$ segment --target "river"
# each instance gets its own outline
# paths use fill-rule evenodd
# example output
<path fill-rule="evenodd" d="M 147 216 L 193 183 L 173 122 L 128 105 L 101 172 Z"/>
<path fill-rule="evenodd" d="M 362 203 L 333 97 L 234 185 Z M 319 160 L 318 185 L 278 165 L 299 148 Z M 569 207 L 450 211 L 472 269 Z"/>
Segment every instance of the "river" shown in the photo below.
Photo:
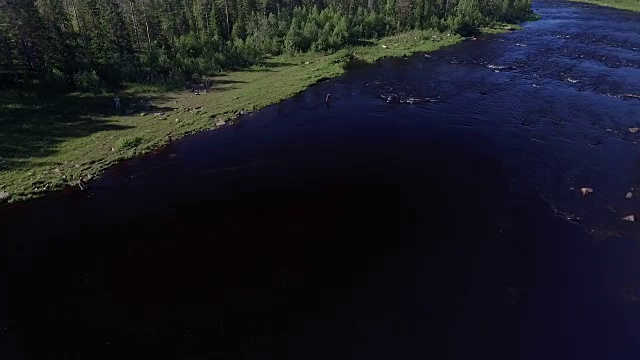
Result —
<path fill-rule="evenodd" d="M 90 359 L 137 358 L 230 359 L 639 359 L 640 347 L 640 224 L 621 220 L 630 214 L 640 218 L 640 134 L 627 130 L 640 125 L 640 100 L 628 95 L 640 95 L 640 14 L 576 3 L 537 1 L 533 7 L 544 19 L 526 24 L 521 31 L 469 40 L 434 53 L 355 67 L 342 77 L 324 82 L 286 101 L 241 118 L 239 124 L 190 136 L 154 153 L 113 167 L 84 194 L 71 190 L 0 208 L 0 229 L 6 248 L 5 275 L 2 279 L 3 347 L 8 359 L 49 358 Z M 336 99 L 328 107 L 323 100 L 328 92 Z M 582 187 L 594 188 L 594 193 L 582 195 Z"/>

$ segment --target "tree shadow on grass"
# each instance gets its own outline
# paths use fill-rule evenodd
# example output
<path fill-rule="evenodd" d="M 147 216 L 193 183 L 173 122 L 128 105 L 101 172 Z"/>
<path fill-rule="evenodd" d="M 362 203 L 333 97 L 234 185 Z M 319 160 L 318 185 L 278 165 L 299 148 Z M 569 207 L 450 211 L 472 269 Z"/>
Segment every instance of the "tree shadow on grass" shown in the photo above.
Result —
<path fill-rule="evenodd" d="M 256 66 L 238 69 L 233 71 L 237 72 L 270 72 L 275 71 L 271 68 L 259 65 L 256 65 Z"/>
<path fill-rule="evenodd" d="M 352 44 L 354 46 L 371 46 L 375 45 L 375 42 L 370 40 L 366 40 L 360 39 L 359 40 L 355 40 Z"/>
<path fill-rule="evenodd" d="M 287 62 L 266 61 L 265 61 L 259 64 L 258 65 L 258 66 L 268 68 L 275 68 L 289 66 L 299 65 L 299 64 Z"/>
<path fill-rule="evenodd" d="M 272 72 L 275 68 L 291 66 L 300 65 L 299 63 L 281 62 L 265 60 L 260 62 L 259 62 L 250 67 L 247 67 L 235 69 L 232 71 L 243 72 Z"/>
<path fill-rule="evenodd" d="M 224 79 L 227 74 L 221 74 L 215 76 L 190 82 L 187 85 L 187 89 L 194 93 L 200 93 L 198 94 L 206 93 L 210 91 L 226 91 L 238 88 L 231 85 L 237 84 L 241 84 L 246 83 L 245 81 Z"/>
<path fill-rule="evenodd" d="M 7 171 L 30 165 L 32 159 L 54 155 L 62 142 L 72 139 L 86 137 L 102 131 L 125 130 L 134 126 L 119 123 L 113 116 L 133 111 L 162 112 L 173 110 L 172 108 L 154 106 L 150 103 L 162 101 L 164 97 L 156 95 L 132 95 L 122 96 L 120 112 L 116 110 L 113 95 L 90 95 L 76 94 L 40 96 L 35 94 L 27 94 L 11 93 L 0 93 L 0 171 Z"/>

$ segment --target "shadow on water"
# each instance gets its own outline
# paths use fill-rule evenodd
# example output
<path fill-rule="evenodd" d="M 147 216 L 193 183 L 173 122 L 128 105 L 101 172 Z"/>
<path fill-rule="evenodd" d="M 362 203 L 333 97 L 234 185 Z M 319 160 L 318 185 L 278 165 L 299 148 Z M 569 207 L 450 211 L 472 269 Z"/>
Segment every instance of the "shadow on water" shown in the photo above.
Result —
<path fill-rule="evenodd" d="M 350 71 L 361 69 L 365 69 L 368 66 L 373 65 L 369 62 L 365 60 L 356 58 L 352 58 L 345 66 L 345 70 Z"/>
<path fill-rule="evenodd" d="M 398 326 L 400 331 L 446 341 L 455 327 L 443 326 L 459 306 L 452 299 L 465 296 L 464 279 L 480 258 L 484 244 L 498 233 L 487 214 L 498 215 L 509 205 L 499 196 L 488 208 L 487 193 L 493 196 L 507 188 L 494 161 L 478 159 L 472 170 L 450 171 L 447 161 L 467 162 L 469 154 L 450 152 L 446 162 L 437 158 L 423 159 L 437 178 L 424 174 L 414 178 L 382 173 L 364 166 L 353 173 L 345 169 L 329 176 L 314 172 L 310 177 L 324 179 L 301 188 L 255 189 L 236 193 L 210 207 L 212 199 L 205 193 L 199 201 L 173 199 L 171 207 L 151 216 L 143 214 L 127 219 L 129 226 L 110 226 L 122 219 L 116 204 L 105 203 L 97 212 L 82 205 L 67 207 L 57 215 L 41 213 L 59 226 L 45 239 L 18 225 L 27 223 L 30 212 L 24 204 L 15 205 L 7 218 L 16 232 L 10 234 L 14 270 L 21 271 L 20 282 L 9 283 L 10 293 L 30 294 L 35 298 L 47 298 L 45 306 L 23 306 L 9 301 L 15 323 L 22 330 L 20 347 L 34 349 L 32 354 L 59 353 L 78 346 L 91 355 L 107 358 L 127 352 L 127 358 L 178 353 L 179 357 L 207 354 L 214 358 L 235 358 L 266 353 L 278 357 L 304 352 L 308 344 L 319 350 L 311 359 L 331 355 L 348 359 L 353 351 L 371 352 L 364 344 Z M 486 278 L 486 292 L 472 302 L 505 297 L 507 285 L 519 287 L 505 279 Z M 404 352 L 446 354 L 449 344 L 435 344 L 422 349 L 400 340 Z M 48 261 L 21 262 L 22 256 L 37 257 L 30 249 L 47 248 Z M 21 238 L 39 239 L 33 244 L 18 241 L 18 231 L 26 231 Z M 65 218 L 73 216 L 76 229 L 67 229 Z M 280 334 L 302 337 L 300 342 L 288 340 Z M 403 312 L 415 313 L 415 319 L 404 318 Z M 316 331 L 324 334 L 322 339 L 311 335 Z M 370 311 L 380 312 L 374 319 L 369 316 Z M 482 184 L 471 189 L 467 182 Z M 75 237 L 79 233 L 87 234 L 85 239 Z M 510 311 L 506 300 L 503 311 Z M 36 200 L 41 205 L 50 200 Z M 482 168 L 494 171 L 477 172 Z"/>
<path fill-rule="evenodd" d="M 640 351 L 640 243 L 636 224 L 622 221 L 620 217 L 640 210 L 638 165 L 637 139 L 627 130 L 640 114 L 636 103 L 608 95 L 592 79 L 609 79 L 605 86 L 626 93 L 634 86 L 634 67 L 580 67 L 584 41 L 595 27 L 608 39 L 637 25 L 630 14 L 557 2 L 537 2 L 545 19 L 526 25 L 526 30 L 459 44 L 426 56 L 388 60 L 318 85 L 282 103 L 241 118 L 239 125 L 188 137 L 150 155 L 117 165 L 85 193 L 60 194 L 0 208 L 0 226 L 9 276 L 0 278 L 3 335 L 8 340 L 0 345 L 12 359 L 64 358 L 93 359 L 131 358 L 226 359 L 415 359 L 639 359 Z M 611 57 L 626 56 L 626 49 L 610 48 Z M 582 197 L 579 188 L 594 187 L 595 193 Z M 327 92 L 336 98 L 329 108 L 324 102 Z M 626 48 L 640 44 L 637 31 Z"/>
<path fill-rule="evenodd" d="M 183 191 L 177 196 L 169 192 L 150 212 L 127 211 L 130 189 L 106 199 L 97 189 L 96 198 L 72 203 L 54 198 L 39 199 L 30 204 L 17 204 L 1 213 L 0 227 L 7 229 L 11 276 L 8 284 L 9 332 L 13 349 L 28 349 L 34 358 L 71 352 L 78 358 L 200 357 L 225 359 L 262 356 L 348 359 L 356 355 L 371 358 L 416 357 L 466 358 L 479 353 L 495 358 L 538 358 L 548 353 L 625 357 L 628 352 L 590 341 L 591 334 L 607 334 L 606 344 L 633 346 L 635 338 L 618 326 L 621 316 L 631 323 L 640 321 L 632 303 L 603 301 L 593 286 L 622 286 L 612 282 L 620 268 L 591 268 L 595 255 L 586 240 L 584 228 L 551 215 L 535 193 L 524 192 L 513 199 L 507 173 L 495 156 L 474 154 L 472 147 L 444 147 L 435 141 L 430 145 L 405 145 L 390 158 L 374 154 L 383 168 L 400 170 L 389 172 L 367 163 L 365 154 L 357 151 L 347 156 L 357 164 L 326 173 L 313 157 L 306 159 L 316 166 L 295 170 L 307 174 L 296 185 L 260 186 L 281 179 L 271 177 L 267 166 L 215 175 L 216 182 L 246 183 L 244 189 L 222 197 L 216 192 L 202 191 L 210 176 L 193 176 L 189 184 L 200 193 L 197 200 Z M 153 195 L 166 185 L 150 184 L 135 191 L 138 201 L 154 205 Z M 39 228 L 28 228 L 32 218 L 47 219 L 46 237 Z M 411 154 L 420 148 L 421 170 L 411 169 L 417 159 Z M 608 321 L 594 319 L 595 314 L 608 314 Z M 253 181 L 241 180 L 251 173 L 258 177 Z M 341 153 L 330 154 L 329 162 Z"/>

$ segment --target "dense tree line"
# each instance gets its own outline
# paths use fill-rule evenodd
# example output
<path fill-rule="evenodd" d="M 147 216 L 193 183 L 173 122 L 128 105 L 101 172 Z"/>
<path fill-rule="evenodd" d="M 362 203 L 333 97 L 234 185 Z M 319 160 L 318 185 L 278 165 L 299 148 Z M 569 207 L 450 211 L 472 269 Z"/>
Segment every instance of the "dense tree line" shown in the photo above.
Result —
<path fill-rule="evenodd" d="M 16 86 L 23 83 L 34 82 L 69 90 L 89 90 L 103 83 L 115 85 L 124 82 L 156 82 L 187 78 L 197 75 L 209 75 L 224 69 L 243 67 L 258 61 L 264 56 L 307 51 L 331 52 L 363 39 L 377 38 L 406 30 L 431 28 L 466 33 L 495 21 L 513 21 L 530 12 L 530 0 L 0 0 L 0 82 L 7 86 Z"/>

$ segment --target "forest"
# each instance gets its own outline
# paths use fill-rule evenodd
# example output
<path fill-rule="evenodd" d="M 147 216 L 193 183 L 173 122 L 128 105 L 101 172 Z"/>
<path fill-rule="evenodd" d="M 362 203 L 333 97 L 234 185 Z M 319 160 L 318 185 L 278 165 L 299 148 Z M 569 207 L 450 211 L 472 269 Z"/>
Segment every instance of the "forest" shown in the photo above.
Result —
<path fill-rule="evenodd" d="M 480 27 L 499 22 L 512 22 L 522 19 L 531 13 L 531 0 L 0 0 L 0 86 L 6 89 L 28 86 L 65 92 L 93 92 L 106 88 L 117 88 L 127 83 L 153 84 L 185 81 L 195 77 L 210 76 L 224 70 L 237 69 L 253 65 L 270 56 L 308 52 L 330 53 L 362 42 L 411 30 L 431 29 L 467 35 L 477 32 Z"/>

